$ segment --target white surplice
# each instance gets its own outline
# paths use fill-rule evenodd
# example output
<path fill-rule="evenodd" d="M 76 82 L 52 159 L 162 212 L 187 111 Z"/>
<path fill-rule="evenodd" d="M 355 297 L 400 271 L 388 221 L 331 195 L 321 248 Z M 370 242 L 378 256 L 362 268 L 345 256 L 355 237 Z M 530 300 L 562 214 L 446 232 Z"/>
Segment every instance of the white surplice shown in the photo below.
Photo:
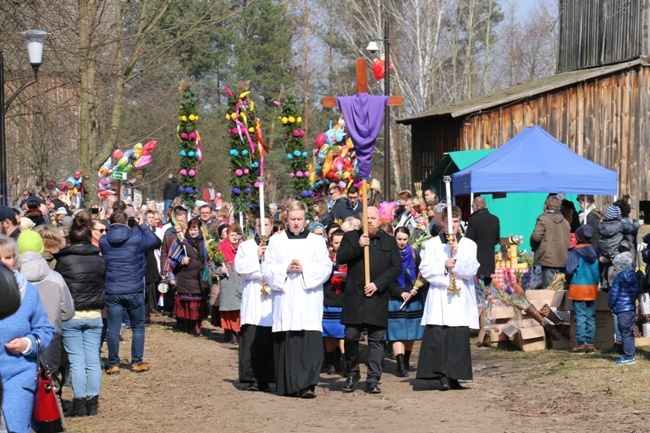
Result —
<path fill-rule="evenodd" d="M 445 271 L 445 262 L 449 256 L 449 244 L 443 244 L 439 235 L 425 242 L 421 254 L 422 258 L 419 269 L 422 275 L 430 284 L 426 299 L 422 321 L 422 325 L 459 326 L 467 326 L 474 329 L 479 329 L 478 314 L 474 282 L 474 278 L 479 266 L 476 256 L 477 246 L 473 241 L 467 238 L 463 238 L 459 241 L 455 267 L 452 272 L 456 280 L 456 286 L 461 289 L 459 293 L 451 295 L 447 294 L 450 278 Z"/>
<path fill-rule="evenodd" d="M 303 239 L 289 239 L 286 232 L 276 234 L 270 238 L 262 265 L 262 275 L 272 289 L 273 315 L 272 332 L 308 330 L 322 332 L 323 298 L 323 283 L 327 281 L 331 275 L 332 265 L 325 242 L 324 238 L 310 233 Z M 299 260 L 303 270 L 302 274 L 294 273 L 287 274 L 287 268 L 293 259 Z"/>
<path fill-rule="evenodd" d="M 234 264 L 236 272 L 240 275 L 243 281 L 240 315 L 242 325 L 246 324 L 260 326 L 271 327 L 273 322 L 272 317 L 272 303 L 271 294 L 262 294 L 263 280 L 261 268 L 261 264 L 258 258 L 258 245 L 253 238 L 240 244 L 235 259 Z"/>

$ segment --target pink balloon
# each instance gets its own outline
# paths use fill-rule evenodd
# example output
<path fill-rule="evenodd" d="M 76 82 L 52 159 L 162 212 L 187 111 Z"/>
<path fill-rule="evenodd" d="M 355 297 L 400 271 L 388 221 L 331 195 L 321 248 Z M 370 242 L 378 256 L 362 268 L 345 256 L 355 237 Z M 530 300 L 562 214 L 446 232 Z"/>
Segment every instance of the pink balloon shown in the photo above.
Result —
<path fill-rule="evenodd" d="M 327 139 L 326 135 L 325 133 L 321 133 L 317 136 L 316 141 L 316 147 L 320 149 L 325 143 Z"/>
<path fill-rule="evenodd" d="M 151 162 L 151 155 L 147 154 L 142 156 L 136 160 L 134 164 L 135 168 L 141 168 L 145 166 Z"/>

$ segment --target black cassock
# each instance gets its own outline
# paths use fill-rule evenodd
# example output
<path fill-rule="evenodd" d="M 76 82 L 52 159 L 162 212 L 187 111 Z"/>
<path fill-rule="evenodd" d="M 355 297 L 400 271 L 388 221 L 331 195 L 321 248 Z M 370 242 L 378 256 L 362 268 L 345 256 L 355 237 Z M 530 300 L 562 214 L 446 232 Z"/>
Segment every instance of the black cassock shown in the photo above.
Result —
<path fill-rule="evenodd" d="M 433 380 L 443 377 L 459 380 L 472 380 L 471 350 L 469 340 L 469 327 L 454 327 L 434 325 L 426 325 L 424 332 L 418 362 L 417 379 Z"/>
<path fill-rule="evenodd" d="M 265 383 L 271 383 L 275 382 L 274 375 L 272 327 L 244 324 L 241 328 L 241 339 L 239 347 L 239 378 L 240 382 L 251 382 L 255 381 Z"/>
<path fill-rule="evenodd" d="M 322 333 L 318 331 L 286 331 L 273 333 L 273 344 L 275 367 L 275 373 L 277 392 L 283 395 L 294 395 L 310 387 L 317 385 L 323 360 L 323 346 Z"/>

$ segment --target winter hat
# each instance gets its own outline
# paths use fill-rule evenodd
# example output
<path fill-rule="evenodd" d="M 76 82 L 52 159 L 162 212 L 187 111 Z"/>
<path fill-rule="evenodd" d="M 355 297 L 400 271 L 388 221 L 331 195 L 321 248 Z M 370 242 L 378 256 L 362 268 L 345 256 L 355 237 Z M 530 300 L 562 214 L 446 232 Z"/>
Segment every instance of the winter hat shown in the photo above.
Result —
<path fill-rule="evenodd" d="M 62 227 L 67 227 L 72 226 L 73 222 L 73 218 L 69 216 L 65 216 L 62 220 L 62 224 L 61 222 Z"/>
<path fill-rule="evenodd" d="M 583 243 L 587 243 L 590 242 L 593 235 L 594 234 L 593 229 L 590 225 L 581 225 L 576 231 L 575 233 L 578 240 Z"/>
<path fill-rule="evenodd" d="M 620 219 L 621 215 L 621 212 L 619 207 L 614 205 L 610 205 L 606 208 L 604 216 L 604 220 L 609 220 Z"/>
<path fill-rule="evenodd" d="M 67 215 L 67 211 L 66 211 L 65 207 L 60 207 L 56 210 L 56 214 L 59 215 Z"/>
<path fill-rule="evenodd" d="M 632 267 L 633 259 L 631 253 L 627 251 L 618 254 L 613 260 L 613 264 L 617 269 L 622 270 L 628 269 Z"/>
<path fill-rule="evenodd" d="M 26 230 L 22 231 L 18 238 L 17 243 L 19 254 L 22 254 L 26 252 L 35 252 L 41 255 L 44 251 L 44 245 L 43 240 L 40 234 L 32 230 Z"/>
<path fill-rule="evenodd" d="M 34 228 L 35 224 L 32 220 L 26 217 L 22 217 L 20 220 L 20 229 L 24 231 L 25 230 L 30 230 Z"/>

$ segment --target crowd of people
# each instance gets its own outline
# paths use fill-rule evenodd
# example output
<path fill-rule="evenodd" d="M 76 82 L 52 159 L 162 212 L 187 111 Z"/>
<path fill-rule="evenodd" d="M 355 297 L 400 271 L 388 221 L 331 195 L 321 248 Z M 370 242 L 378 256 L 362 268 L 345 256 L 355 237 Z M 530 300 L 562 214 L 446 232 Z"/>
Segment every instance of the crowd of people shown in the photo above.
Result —
<path fill-rule="evenodd" d="M 249 391 L 270 391 L 273 383 L 278 394 L 313 399 L 320 373 L 344 375 L 343 392 L 353 392 L 361 378 L 360 341 L 367 339 L 368 348 L 365 391 L 377 395 L 386 354 L 395 358 L 397 377 L 409 377 L 414 342 L 421 341 L 416 378 L 432 381 L 439 390 L 464 388 L 461 381 L 472 380 L 469 330 L 479 328 L 475 281 L 489 284 L 494 272 L 494 252 L 500 241 L 499 218 L 489 212 L 484 198 L 475 196 L 469 221 L 463 226 L 460 208 L 439 202 L 434 188 L 424 189 L 422 197 L 403 190 L 388 211 L 370 205 L 364 215 L 358 188 L 331 184 L 327 195 L 315 200 L 312 210 L 296 199 L 272 205 L 264 218 L 244 219 L 244 228 L 211 183 L 189 210 L 173 192 L 175 179 L 170 175 L 165 185 L 162 214 L 154 201 L 138 209 L 112 196 L 85 209 L 71 209 L 54 193 L 45 198 L 27 191 L 18 207 L 0 206 L 0 277 L 14 281 L 19 295 L 17 312 L 0 320 L 0 337 L 6 349 L 0 353 L 0 375 L 5 389 L 1 419 L 9 432 L 29 432 L 34 384 L 36 337 L 46 348 L 47 363 L 62 383 L 71 383 L 74 398 L 65 416 L 97 415 L 102 376 L 119 374 L 124 368 L 120 356 L 121 333 L 128 327 L 132 333 L 129 371 L 142 374 L 151 368 L 144 361 L 146 325 L 156 313 L 174 317 L 178 329 L 201 338 L 205 319 L 223 330 L 224 342 L 239 346 L 239 379 Z M 560 271 L 569 278 L 569 297 L 574 301 L 577 344 L 572 353 L 593 353 L 596 292 L 600 286 L 610 290 L 610 302 L 619 331 L 616 340 L 623 354 L 619 364 L 635 363 L 631 326 L 635 322 L 636 276 L 633 271 L 638 225 L 631 217 L 626 198 L 608 206 L 601 218 L 589 196 L 580 201 L 581 214 L 559 195 L 550 195 L 531 235 L 535 264 L 541 267 L 541 287 L 549 284 Z M 99 359 L 104 341 L 109 355 L 104 366 Z M 17 298 L 8 295 L 0 311 Z"/>

